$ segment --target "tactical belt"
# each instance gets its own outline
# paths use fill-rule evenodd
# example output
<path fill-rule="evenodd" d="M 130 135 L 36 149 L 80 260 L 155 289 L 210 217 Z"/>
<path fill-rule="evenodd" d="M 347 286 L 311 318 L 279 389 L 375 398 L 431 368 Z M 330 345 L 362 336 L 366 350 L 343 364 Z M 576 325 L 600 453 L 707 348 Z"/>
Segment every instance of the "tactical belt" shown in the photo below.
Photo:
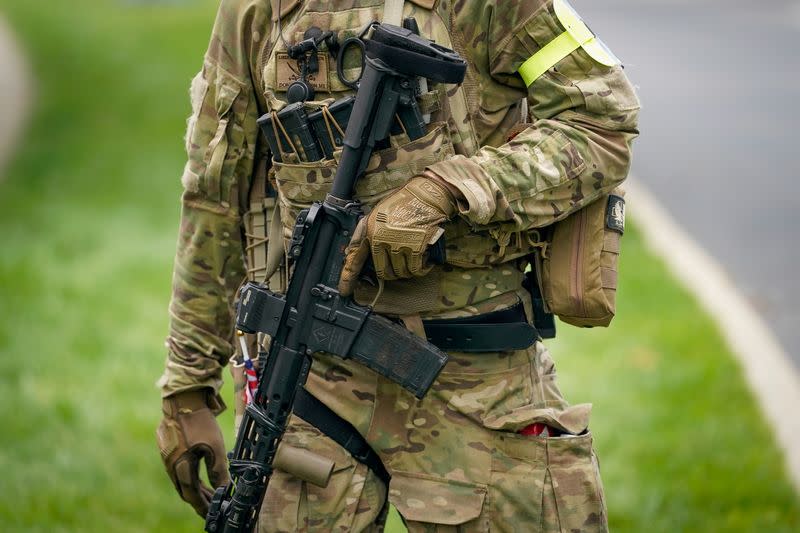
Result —
<path fill-rule="evenodd" d="M 518 350 L 528 348 L 540 337 L 536 328 L 528 323 L 522 302 L 510 308 L 474 316 L 450 319 L 438 319 L 422 320 L 427 340 L 444 351 L 477 352 L 488 352 Z"/>
<path fill-rule="evenodd" d="M 305 421 L 313 426 L 346 450 L 357 460 L 365 465 L 388 486 L 390 476 L 379 457 L 359 432 L 347 421 L 339 416 L 326 405 L 302 387 L 298 387 L 293 407 L 294 413 Z"/>

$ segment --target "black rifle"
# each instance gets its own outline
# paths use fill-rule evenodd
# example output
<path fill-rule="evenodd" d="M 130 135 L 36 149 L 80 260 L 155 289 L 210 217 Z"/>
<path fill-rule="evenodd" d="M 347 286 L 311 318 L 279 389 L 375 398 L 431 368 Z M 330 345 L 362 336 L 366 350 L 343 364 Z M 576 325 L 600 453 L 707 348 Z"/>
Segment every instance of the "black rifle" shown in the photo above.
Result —
<path fill-rule="evenodd" d="M 355 360 L 403 386 L 419 398 L 423 397 L 447 361 L 446 354 L 401 326 L 340 295 L 337 289 L 347 244 L 362 213 L 359 203 L 353 197 L 354 184 L 364 171 L 376 143 L 389 135 L 399 102 L 414 96 L 415 80 L 422 76 L 441 83 L 461 83 L 467 66 L 457 54 L 395 26 L 375 25 L 372 38 L 366 42 L 366 65 L 346 132 L 342 154 L 331 190 L 324 203 L 316 203 L 298 217 L 290 247 L 294 270 L 286 295 L 274 293 L 261 285 L 249 283 L 242 289 L 237 315 L 237 328 L 248 333 L 262 332 L 273 338 L 265 366 L 262 370 L 254 400 L 246 409 L 229 463 L 231 482 L 215 492 L 204 528 L 210 533 L 253 532 L 272 471 L 272 464 L 292 409 L 297 388 L 305 383 L 314 352 L 325 352 Z"/>

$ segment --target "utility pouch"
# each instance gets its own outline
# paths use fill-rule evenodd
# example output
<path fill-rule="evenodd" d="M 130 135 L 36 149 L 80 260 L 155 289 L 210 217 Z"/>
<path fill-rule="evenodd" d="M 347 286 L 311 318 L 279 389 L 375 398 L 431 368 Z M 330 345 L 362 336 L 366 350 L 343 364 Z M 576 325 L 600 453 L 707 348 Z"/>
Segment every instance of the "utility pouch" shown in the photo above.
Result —
<path fill-rule="evenodd" d="M 620 188 L 601 198 L 553 225 L 549 242 L 541 261 L 541 283 L 544 300 L 550 312 L 558 316 L 563 322 L 580 327 L 608 326 L 615 314 L 616 308 L 617 268 L 621 237 L 624 232 L 625 214 L 624 191 Z"/>
<path fill-rule="evenodd" d="M 324 156 L 317 139 L 310 125 L 303 103 L 298 102 L 287 105 L 279 112 L 268 113 L 259 118 L 257 122 L 266 138 L 275 161 L 283 161 L 286 153 L 293 153 L 303 161 L 312 162 L 321 160 Z"/>

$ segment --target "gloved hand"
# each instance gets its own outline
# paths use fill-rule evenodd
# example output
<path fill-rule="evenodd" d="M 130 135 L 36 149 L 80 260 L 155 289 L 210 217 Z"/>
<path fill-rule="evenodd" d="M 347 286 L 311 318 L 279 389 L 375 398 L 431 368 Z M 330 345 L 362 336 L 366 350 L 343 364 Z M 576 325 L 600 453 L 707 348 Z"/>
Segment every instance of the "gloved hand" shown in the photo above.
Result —
<path fill-rule="evenodd" d="M 339 287 L 340 293 L 347 296 L 352 294 L 362 268 L 371 254 L 378 279 L 389 280 L 425 275 L 432 267 L 425 264 L 425 250 L 439 239 L 444 231 L 440 225 L 456 213 L 456 200 L 444 182 L 432 173 L 427 172 L 412 179 L 403 187 L 378 203 L 368 215 L 359 221 L 347 250 Z"/>
<path fill-rule="evenodd" d="M 225 407 L 210 389 L 201 390 L 178 393 L 162 400 L 162 407 L 164 416 L 157 430 L 156 435 L 162 458 L 168 474 L 182 499 L 190 504 L 201 517 L 205 518 L 213 492 L 200 478 L 199 472 L 200 460 L 204 458 L 210 482 L 214 488 L 227 483 L 229 478 L 223 437 L 215 416 Z"/>

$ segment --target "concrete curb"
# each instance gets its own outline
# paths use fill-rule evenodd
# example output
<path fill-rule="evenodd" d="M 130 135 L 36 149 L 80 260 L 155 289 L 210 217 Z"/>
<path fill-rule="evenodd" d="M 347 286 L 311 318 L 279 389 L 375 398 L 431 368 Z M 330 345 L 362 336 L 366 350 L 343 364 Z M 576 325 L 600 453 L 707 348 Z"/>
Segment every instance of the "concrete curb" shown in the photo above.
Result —
<path fill-rule="evenodd" d="M 4 176 L 6 166 L 23 132 L 32 107 L 33 95 L 33 86 L 31 73 L 27 63 L 8 23 L 0 13 L 0 181 Z"/>
<path fill-rule="evenodd" d="M 629 211 L 644 235 L 647 246 L 663 260 L 671 271 L 696 297 L 701 305 L 714 319 L 743 370 L 747 381 L 774 433 L 786 459 L 788 472 L 796 489 L 800 492 L 800 416 L 796 413 L 800 405 L 800 376 L 787 355 L 763 320 L 738 290 L 722 267 L 681 228 L 643 185 L 634 178 L 626 182 Z"/>

